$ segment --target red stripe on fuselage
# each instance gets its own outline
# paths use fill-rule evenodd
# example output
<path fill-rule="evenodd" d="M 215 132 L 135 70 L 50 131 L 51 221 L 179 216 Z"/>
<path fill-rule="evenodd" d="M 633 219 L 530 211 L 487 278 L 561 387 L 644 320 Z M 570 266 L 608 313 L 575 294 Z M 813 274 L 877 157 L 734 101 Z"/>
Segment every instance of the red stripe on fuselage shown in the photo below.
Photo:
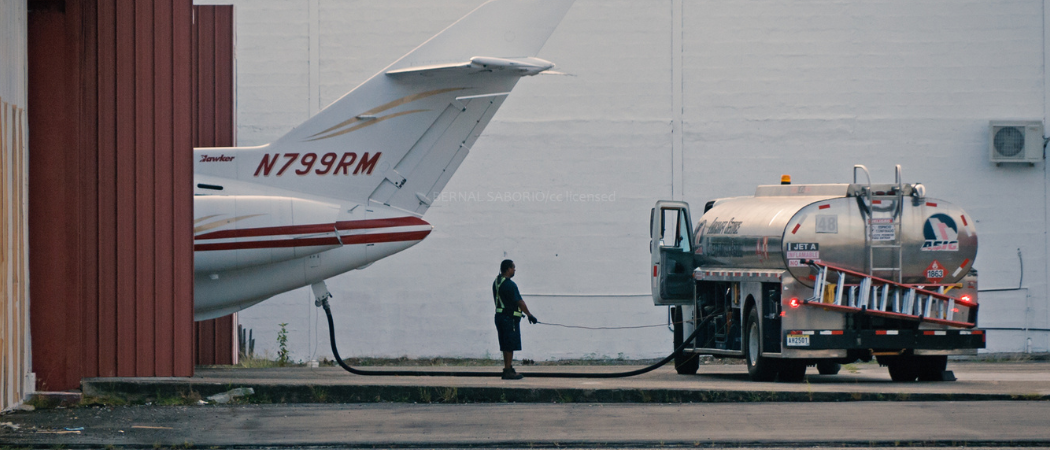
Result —
<path fill-rule="evenodd" d="M 335 237 L 322 237 L 320 238 L 288 239 L 259 241 L 221 243 L 209 244 L 194 244 L 194 251 L 242 250 L 249 249 L 303 247 L 340 245 L 340 239 Z M 427 236 L 431 230 L 409 232 L 364 234 L 345 236 L 341 238 L 342 245 L 346 245 L 416 241 L 421 240 Z"/>
<path fill-rule="evenodd" d="M 342 236 L 342 243 L 346 245 L 394 242 L 423 240 L 431 231 L 429 230 L 410 232 L 390 233 L 365 234 Z"/>
<path fill-rule="evenodd" d="M 319 238 L 287 239 L 259 241 L 235 242 L 207 244 L 194 244 L 194 251 L 240 250 L 248 249 L 279 248 L 340 245 L 339 240 L 335 237 L 321 237 Z"/>
<path fill-rule="evenodd" d="M 250 237 L 276 236 L 283 235 L 321 233 L 332 232 L 336 230 L 351 230 L 371 228 L 382 228 L 408 226 L 431 225 L 418 217 L 410 216 L 393 218 L 335 222 L 334 224 L 316 224 L 270 227 L 266 227 L 217 231 L 196 236 L 194 240 L 205 240 Z"/>
<path fill-rule="evenodd" d="M 335 227 L 339 230 L 352 230 L 366 228 L 381 228 L 407 226 L 415 226 L 430 225 L 429 223 L 420 218 L 411 216 L 393 218 L 335 222 Z"/>

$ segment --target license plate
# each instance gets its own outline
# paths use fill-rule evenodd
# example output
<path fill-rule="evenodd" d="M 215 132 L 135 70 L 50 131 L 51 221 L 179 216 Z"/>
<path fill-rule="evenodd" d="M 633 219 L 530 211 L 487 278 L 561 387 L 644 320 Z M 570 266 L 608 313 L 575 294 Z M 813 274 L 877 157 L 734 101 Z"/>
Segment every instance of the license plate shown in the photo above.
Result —
<path fill-rule="evenodd" d="M 810 335 L 790 334 L 787 337 L 786 346 L 810 346 Z"/>

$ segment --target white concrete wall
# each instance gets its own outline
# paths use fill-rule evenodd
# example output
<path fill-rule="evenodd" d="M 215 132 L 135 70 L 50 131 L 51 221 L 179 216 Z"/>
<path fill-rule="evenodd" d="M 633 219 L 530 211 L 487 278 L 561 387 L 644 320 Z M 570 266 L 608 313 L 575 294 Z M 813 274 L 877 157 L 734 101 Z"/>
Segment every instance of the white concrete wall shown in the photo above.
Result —
<path fill-rule="evenodd" d="M 6 410 L 22 402 L 35 388 L 35 380 L 31 372 L 31 351 L 29 325 L 27 234 L 28 201 L 27 196 L 27 83 L 27 15 L 26 2 L 19 0 L 0 0 L 0 222 L 0 320 L 0 411 Z"/>
<path fill-rule="evenodd" d="M 893 181 L 893 164 L 902 164 L 906 181 L 926 183 L 929 195 L 961 204 L 977 221 L 981 248 L 976 263 L 982 288 L 1016 288 L 1021 277 L 1018 248 L 1023 256 L 1025 289 L 982 293 L 981 326 L 1000 328 L 1038 328 L 1044 331 L 994 330 L 989 333 L 989 351 L 1050 351 L 1048 310 L 1047 167 L 995 167 L 986 156 L 989 119 L 1043 119 L 1047 116 L 1045 0 L 816 1 L 578 0 L 540 55 L 575 76 L 539 76 L 522 80 L 426 217 L 436 229 L 422 244 L 367 268 L 329 280 L 343 356 L 477 357 L 498 355 L 491 310 L 490 284 L 504 256 L 517 261 L 517 280 L 532 310 L 542 321 L 591 326 L 664 324 L 667 309 L 654 307 L 648 295 L 648 212 L 656 198 L 681 198 L 699 208 L 710 198 L 752 194 L 756 184 L 776 183 L 787 172 L 799 183 L 846 182 L 853 164 L 867 164 L 876 181 Z M 420 1 L 251 0 L 234 2 L 237 32 L 238 139 L 241 146 L 270 142 L 477 5 L 481 0 Z M 522 357 L 540 360 L 587 357 L 655 358 L 670 352 L 670 332 L 661 327 L 601 332 L 525 325 Z M 273 298 L 240 313 L 240 323 L 255 330 L 257 352 L 275 353 L 277 323 L 287 322 L 293 359 L 330 358 L 326 326 L 305 289 Z M 569 201 L 565 193 L 605 195 L 606 201 Z"/>

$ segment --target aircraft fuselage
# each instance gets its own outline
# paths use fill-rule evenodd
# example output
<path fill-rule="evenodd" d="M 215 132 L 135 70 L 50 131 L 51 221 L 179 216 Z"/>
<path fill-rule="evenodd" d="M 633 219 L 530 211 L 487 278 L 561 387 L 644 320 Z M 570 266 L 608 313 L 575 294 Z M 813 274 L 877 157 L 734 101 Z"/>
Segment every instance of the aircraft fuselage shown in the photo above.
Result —
<path fill-rule="evenodd" d="M 315 283 L 345 272 L 367 266 L 375 261 L 408 248 L 424 239 L 433 227 L 421 218 L 379 205 L 368 206 L 330 199 L 304 198 L 276 195 L 196 195 L 194 233 L 195 319 L 200 320 L 217 317 L 242 309 L 279 293 Z"/>

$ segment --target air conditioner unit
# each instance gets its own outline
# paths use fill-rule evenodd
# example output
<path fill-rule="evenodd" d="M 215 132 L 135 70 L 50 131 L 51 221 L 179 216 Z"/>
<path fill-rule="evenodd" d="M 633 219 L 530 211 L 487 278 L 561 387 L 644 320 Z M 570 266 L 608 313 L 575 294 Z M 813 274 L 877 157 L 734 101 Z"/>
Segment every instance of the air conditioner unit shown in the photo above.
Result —
<path fill-rule="evenodd" d="M 1044 146 L 1043 125 L 1041 121 L 991 121 L 989 137 L 990 160 L 998 165 L 1004 163 L 1026 163 L 1031 165 L 1044 159 Z"/>

